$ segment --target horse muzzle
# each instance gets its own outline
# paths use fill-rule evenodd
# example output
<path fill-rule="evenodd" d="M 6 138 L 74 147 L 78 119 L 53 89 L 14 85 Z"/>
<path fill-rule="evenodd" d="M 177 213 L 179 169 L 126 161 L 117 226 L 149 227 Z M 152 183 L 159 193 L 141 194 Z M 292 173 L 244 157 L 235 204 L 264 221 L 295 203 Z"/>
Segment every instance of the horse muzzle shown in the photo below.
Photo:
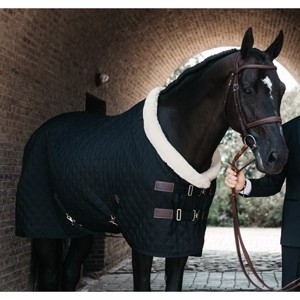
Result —
<path fill-rule="evenodd" d="M 274 175 L 280 173 L 285 165 L 286 165 L 288 157 L 288 150 L 284 140 L 283 139 L 283 144 L 278 147 L 265 147 L 265 149 L 261 148 L 258 143 L 255 143 L 255 147 L 250 147 L 252 150 L 255 157 L 256 165 L 257 170 L 265 174 L 272 175 Z"/>

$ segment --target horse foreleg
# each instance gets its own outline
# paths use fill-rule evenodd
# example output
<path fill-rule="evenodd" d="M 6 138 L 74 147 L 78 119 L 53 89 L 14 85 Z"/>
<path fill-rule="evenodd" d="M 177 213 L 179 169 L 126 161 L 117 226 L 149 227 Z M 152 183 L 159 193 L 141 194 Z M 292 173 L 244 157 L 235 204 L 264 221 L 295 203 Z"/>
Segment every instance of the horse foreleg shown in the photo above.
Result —
<path fill-rule="evenodd" d="M 75 238 L 71 239 L 71 242 L 66 256 L 63 264 L 62 287 L 62 291 L 75 291 L 81 276 L 81 270 L 84 259 L 88 256 L 93 244 L 93 235 L 89 235 L 79 238 Z"/>
<path fill-rule="evenodd" d="M 150 291 L 151 289 L 150 282 L 152 262 L 153 262 L 153 257 L 142 254 L 132 250 L 132 262 L 134 287 L 134 291 Z"/>
<path fill-rule="evenodd" d="M 166 291 L 180 291 L 182 290 L 182 286 L 184 270 L 188 257 L 179 257 L 177 258 L 166 258 L 166 265 L 165 269 L 166 281 Z"/>
<path fill-rule="evenodd" d="M 34 285 L 36 290 L 41 291 L 60 291 L 60 285 L 61 267 L 63 256 L 63 245 L 62 240 L 54 239 L 33 239 L 32 242 L 32 261 L 31 261 L 34 280 Z"/>

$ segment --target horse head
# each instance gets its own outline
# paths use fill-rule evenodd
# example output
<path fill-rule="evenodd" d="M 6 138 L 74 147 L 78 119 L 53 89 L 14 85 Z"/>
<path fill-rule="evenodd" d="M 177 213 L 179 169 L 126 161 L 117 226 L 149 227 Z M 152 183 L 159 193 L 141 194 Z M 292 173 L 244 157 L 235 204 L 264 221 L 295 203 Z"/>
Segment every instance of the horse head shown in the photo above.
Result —
<path fill-rule="evenodd" d="M 240 51 L 234 57 L 234 61 L 235 68 L 230 77 L 229 88 L 226 105 L 226 117 L 230 127 L 242 134 L 245 142 L 251 147 L 256 159 L 256 166 L 259 171 L 269 174 L 275 174 L 281 171 L 287 160 L 288 152 L 281 126 L 280 110 L 281 100 L 285 90 L 285 86 L 280 80 L 276 71 L 273 61 L 280 53 L 283 43 L 283 35 L 282 30 L 272 44 L 264 51 L 253 48 L 254 41 L 251 27 L 246 32 L 243 39 Z"/>

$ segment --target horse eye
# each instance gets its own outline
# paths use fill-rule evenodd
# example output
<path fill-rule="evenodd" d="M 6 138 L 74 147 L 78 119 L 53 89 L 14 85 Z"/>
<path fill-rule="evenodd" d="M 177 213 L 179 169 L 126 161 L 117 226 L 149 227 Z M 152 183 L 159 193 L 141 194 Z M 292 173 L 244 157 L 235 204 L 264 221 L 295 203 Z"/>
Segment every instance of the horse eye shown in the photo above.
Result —
<path fill-rule="evenodd" d="M 254 89 L 250 87 L 246 87 L 245 89 L 244 87 L 244 93 L 248 95 L 253 95 L 254 93 Z"/>

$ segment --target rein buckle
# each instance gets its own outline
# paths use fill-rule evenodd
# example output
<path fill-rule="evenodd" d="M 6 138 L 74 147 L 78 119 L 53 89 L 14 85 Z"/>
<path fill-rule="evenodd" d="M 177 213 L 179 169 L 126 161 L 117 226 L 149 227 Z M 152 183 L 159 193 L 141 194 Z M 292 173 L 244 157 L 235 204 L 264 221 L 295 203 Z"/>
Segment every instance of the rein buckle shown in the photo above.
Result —
<path fill-rule="evenodd" d="M 233 89 L 232 87 L 233 91 L 234 92 L 235 92 L 239 90 L 239 85 L 237 84 L 233 84 Z"/>

